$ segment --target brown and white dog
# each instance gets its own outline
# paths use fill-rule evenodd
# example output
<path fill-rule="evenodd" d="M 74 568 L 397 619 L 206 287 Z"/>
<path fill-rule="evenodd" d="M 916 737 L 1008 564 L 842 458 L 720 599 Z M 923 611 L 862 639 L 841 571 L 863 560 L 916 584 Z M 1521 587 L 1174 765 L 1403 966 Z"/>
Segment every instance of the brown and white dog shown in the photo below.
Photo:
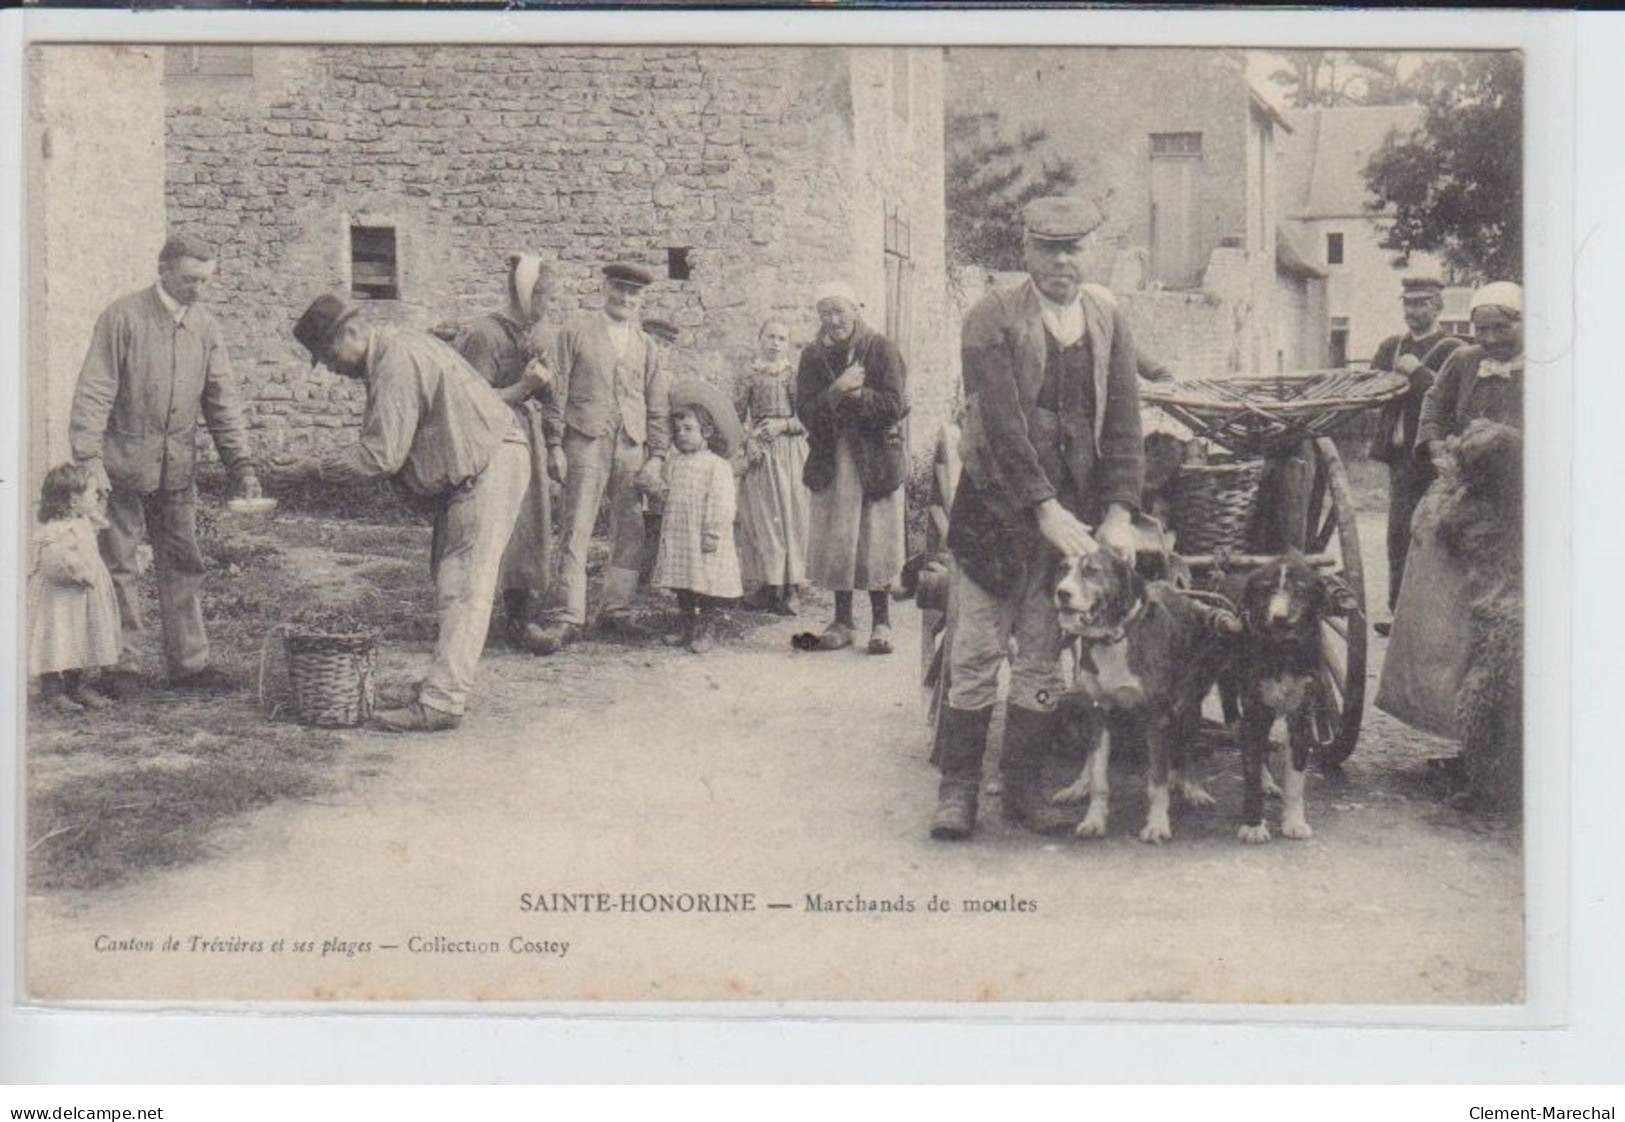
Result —
<path fill-rule="evenodd" d="M 1185 774 L 1199 725 L 1202 701 L 1224 665 L 1242 626 L 1233 614 L 1207 605 L 1163 581 L 1147 582 L 1126 559 L 1103 548 L 1083 556 L 1060 559 L 1051 591 L 1060 627 L 1073 653 L 1075 682 L 1062 707 L 1088 707 L 1100 716 L 1098 738 L 1077 781 L 1054 796 L 1056 803 L 1090 801 L 1086 815 L 1075 831 L 1079 837 L 1101 837 L 1107 832 L 1110 751 L 1113 738 L 1142 737 L 1147 748 L 1148 811 L 1140 839 L 1155 844 L 1171 839 L 1170 792 L 1175 789 L 1191 805 L 1212 805 L 1212 797 Z"/>
<path fill-rule="evenodd" d="M 1305 839 L 1313 836 L 1305 813 L 1305 781 L 1313 739 L 1312 721 L 1315 703 L 1324 699 L 1321 667 L 1322 621 L 1329 616 L 1346 616 L 1360 611 L 1356 595 L 1336 577 L 1317 573 L 1299 554 L 1290 553 L 1227 583 L 1226 590 L 1240 605 L 1243 634 L 1236 658 L 1224 669 L 1221 689 L 1240 700 L 1239 743 L 1243 754 L 1244 800 L 1240 840 L 1250 843 L 1268 843 L 1271 834 L 1264 820 L 1264 795 L 1271 784 L 1265 766 L 1270 733 L 1277 719 L 1285 719 L 1288 735 L 1287 769 L 1284 776 L 1281 833 L 1288 838 Z"/>

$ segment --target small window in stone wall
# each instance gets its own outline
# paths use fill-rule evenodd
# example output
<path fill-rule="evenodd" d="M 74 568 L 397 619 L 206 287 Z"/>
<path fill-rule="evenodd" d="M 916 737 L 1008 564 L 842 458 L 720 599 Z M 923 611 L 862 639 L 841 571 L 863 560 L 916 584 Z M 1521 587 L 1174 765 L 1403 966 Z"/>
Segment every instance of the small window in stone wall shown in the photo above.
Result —
<path fill-rule="evenodd" d="M 253 76 L 253 47 L 243 46 L 171 45 L 165 48 L 165 74 L 171 76 Z"/>
<path fill-rule="evenodd" d="M 692 266 L 689 257 L 690 247 L 668 247 L 667 252 L 667 263 L 668 279 L 681 281 L 690 279 Z"/>
<path fill-rule="evenodd" d="M 400 298 L 396 229 L 392 226 L 374 225 L 351 225 L 350 233 L 351 293 L 355 299 L 384 300 L 395 300 Z"/>
<path fill-rule="evenodd" d="M 1340 265 L 1344 263 L 1344 235 L 1340 232 L 1331 232 L 1327 234 L 1326 247 L 1326 264 L 1331 265 Z"/>

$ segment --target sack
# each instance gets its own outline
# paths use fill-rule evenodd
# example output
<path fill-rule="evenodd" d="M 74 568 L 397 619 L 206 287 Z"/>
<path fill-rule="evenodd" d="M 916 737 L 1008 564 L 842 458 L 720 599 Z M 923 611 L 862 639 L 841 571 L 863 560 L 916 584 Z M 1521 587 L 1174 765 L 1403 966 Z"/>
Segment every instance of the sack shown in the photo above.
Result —
<path fill-rule="evenodd" d="M 1437 487 L 1424 499 L 1413 521 L 1411 538 L 1389 646 L 1375 703 L 1378 708 L 1417 729 L 1453 739 L 1460 737 L 1457 725 L 1457 693 L 1467 672 L 1471 641 L 1470 594 L 1467 571 L 1450 553 L 1438 534 L 1437 506 L 1440 493 Z"/>
<path fill-rule="evenodd" d="M 903 485 L 906 471 L 906 452 L 902 424 L 898 422 L 881 431 L 865 431 L 857 434 L 851 445 L 859 474 L 864 500 L 871 501 L 886 497 Z"/>

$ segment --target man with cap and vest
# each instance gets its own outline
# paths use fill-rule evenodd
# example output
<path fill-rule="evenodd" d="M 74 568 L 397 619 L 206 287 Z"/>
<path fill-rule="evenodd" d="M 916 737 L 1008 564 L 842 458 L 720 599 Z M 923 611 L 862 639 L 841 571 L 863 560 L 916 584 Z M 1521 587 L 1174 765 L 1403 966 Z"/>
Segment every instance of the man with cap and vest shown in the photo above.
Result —
<path fill-rule="evenodd" d="M 1411 518 L 1432 477 L 1431 466 L 1413 455 L 1422 401 L 1445 361 L 1463 341 L 1436 326 L 1442 308 L 1442 281 L 1429 275 L 1402 279 L 1402 310 L 1408 331 L 1388 337 L 1379 345 L 1370 365 L 1375 369 L 1401 374 L 1410 380 L 1410 390 L 1384 408 L 1371 449 L 1372 458 L 1388 465 L 1390 484 L 1387 539 L 1389 569 L 1388 605 L 1391 614 L 1397 602 L 1410 536 Z M 1387 634 L 1391 626 L 1385 620 L 1374 625 L 1379 634 Z"/>
<path fill-rule="evenodd" d="M 109 525 L 101 543 L 120 606 L 123 636 L 119 678 L 134 671 L 137 658 L 132 637 L 143 629 L 137 551 L 143 531 L 150 538 L 157 575 L 164 656 L 170 687 L 223 691 L 233 684 L 212 665 L 201 603 L 204 562 L 196 537 L 196 428 L 201 414 L 241 497 L 254 498 L 260 494 L 239 393 L 219 323 L 197 300 L 217 268 L 213 248 L 192 235 L 178 234 L 167 239 L 159 254 L 157 283 L 116 300 L 99 317 L 78 378 L 69 419 L 70 446 L 76 460 L 91 467 L 110 490 Z"/>
<path fill-rule="evenodd" d="M 606 495 L 610 506 L 611 551 L 603 582 L 598 620 L 603 629 L 633 635 L 639 633 L 631 618 L 645 536 L 641 494 L 658 491 L 669 444 L 669 383 L 656 345 L 638 322 L 642 291 L 652 280 L 650 273 L 634 264 L 616 263 L 603 268 L 604 308 L 574 317 L 558 333 L 555 369 L 559 385 L 544 411 L 551 470 L 564 489 L 557 574 L 550 592 L 546 624 L 527 629 L 532 651 L 551 655 L 576 639 L 587 619 L 586 561 L 595 522 Z"/>
<path fill-rule="evenodd" d="M 932 837 L 945 840 L 968 837 L 974 828 L 985 746 L 998 688 L 998 671 L 1014 636 L 1002 759 L 1004 811 L 1007 819 L 1043 834 L 1071 827 L 1071 817 L 1050 804 L 1041 787 L 1041 765 L 1059 730 L 1055 702 L 1064 690 L 1058 664 L 1060 636 L 1049 587 L 1052 558 L 1108 548 L 1134 556 L 1133 518 L 1145 476 L 1136 351 L 1126 319 L 1107 289 L 1083 283 L 1084 240 L 1104 219 L 1096 207 L 1082 198 L 1045 198 L 1023 210 L 1026 282 L 985 296 L 968 314 L 961 331 L 965 418 L 960 449 L 964 466 L 949 518 L 947 544 L 956 562 L 953 592 L 959 616 L 949 657 L 950 683 L 940 757 L 942 776 Z"/>
<path fill-rule="evenodd" d="M 324 457 L 275 461 L 273 468 L 279 478 L 350 484 L 397 476 L 412 493 L 437 501 L 433 567 L 438 631 L 432 662 L 413 703 L 375 713 L 374 724 L 389 731 L 442 731 L 459 726 L 490 622 L 499 569 L 529 483 L 530 458 L 525 434 L 509 405 L 453 348 L 426 332 L 368 325 L 345 299 L 329 293 L 316 299 L 292 329 L 314 360 L 340 375 L 367 382 L 367 406 L 356 442 Z"/>
<path fill-rule="evenodd" d="M 644 545 L 640 562 L 639 585 L 649 585 L 658 556 L 665 496 L 657 492 L 645 492 L 642 504 L 645 534 Z M 645 317 L 642 321 L 643 332 L 656 342 L 662 366 L 666 366 L 665 356 L 680 340 L 680 329 L 674 324 L 661 318 Z"/>

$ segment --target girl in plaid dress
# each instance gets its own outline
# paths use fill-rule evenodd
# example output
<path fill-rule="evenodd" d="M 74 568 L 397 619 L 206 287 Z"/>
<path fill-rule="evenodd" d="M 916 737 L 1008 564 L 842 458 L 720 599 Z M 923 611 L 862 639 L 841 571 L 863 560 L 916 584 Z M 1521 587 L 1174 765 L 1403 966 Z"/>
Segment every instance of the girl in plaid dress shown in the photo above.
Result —
<path fill-rule="evenodd" d="M 717 421 L 737 423 L 725 398 L 704 383 L 682 383 L 672 389 L 672 435 L 675 452 L 667 464 L 667 486 L 659 552 L 651 584 L 676 591 L 680 626 L 664 640 L 700 654 L 714 645 L 714 615 L 718 600 L 738 599 L 743 593 L 734 536 L 736 501 L 734 473 L 728 458 L 734 443 Z"/>

